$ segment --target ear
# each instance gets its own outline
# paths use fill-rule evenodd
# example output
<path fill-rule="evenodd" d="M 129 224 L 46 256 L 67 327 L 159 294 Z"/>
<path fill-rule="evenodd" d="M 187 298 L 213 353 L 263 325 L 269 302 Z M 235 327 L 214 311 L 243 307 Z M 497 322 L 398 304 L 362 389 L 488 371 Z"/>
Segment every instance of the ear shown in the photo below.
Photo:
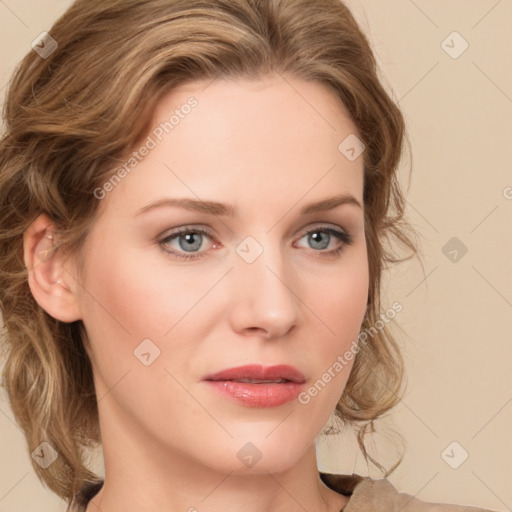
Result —
<path fill-rule="evenodd" d="M 81 318 L 77 297 L 78 284 L 72 273 L 72 260 L 57 247 L 56 228 L 50 218 L 45 214 L 40 214 L 25 231 L 23 243 L 25 265 L 28 270 L 28 283 L 33 296 L 39 305 L 51 316 L 63 322 L 72 322 Z"/>

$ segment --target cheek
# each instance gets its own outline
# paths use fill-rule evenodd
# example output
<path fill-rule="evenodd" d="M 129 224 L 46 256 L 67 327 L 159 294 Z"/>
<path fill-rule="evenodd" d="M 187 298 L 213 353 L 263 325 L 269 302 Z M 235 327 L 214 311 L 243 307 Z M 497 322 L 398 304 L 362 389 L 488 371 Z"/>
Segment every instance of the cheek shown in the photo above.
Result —
<path fill-rule="evenodd" d="M 340 261 L 340 272 L 332 272 L 325 281 L 322 293 L 319 288 L 310 287 L 317 292 L 313 295 L 319 311 L 323 312 L 320 316 L 324 321 L 329 332 L 339 341 L 343 343 L 349 338 L 356 337 L 359 332 L 367 306 L 368 299 L 369 281 L 368 262 L 366 252 L 366 245 L 362 246 L 348 254 L 346 259 Z"/>
<path fill-rule="evenodd" d="M 108 388 L 129 370 L 140 371 L 143 367 L 137 357 L 138 351 L 148 349 L 158 356 L 148 369 L 162 367 L 172 371 L 190 369 L 190 353 L 203 336 L 208 336 L 208 326 L 219 319 L 218 310 L 222 308 L 214 301 L 203 299 L 225 271 L 217 269 L 209 272 L 198 272 L 176 264 L 173 269 L 157 250 L 148 252 L 125 249 L 116 251 L 116 244 L 112 243 L 101 255 L 91 255 L 87 268 L 95 269 L 86 276 L 81 302 L 83 317 L 91 344 L 92 357 Z M 170 385 L 165 373 L 163 385 Z"/>
<path fill-rule="evenodd" d="M 354 362 L 358 339 L 367 306 L 369 277 L 366 253 L 366 247 L 363 246 L 351 253 L 340 265 L 340 271 L 336 273 L 331 273 L 329 280 L 323 280 L 324 289 L 321 293 L 319 288 L 311 288 L 311 283 L 307 284 L 309 288 L 317 290 L 313 297 L 310 293 L 311 308 L 323 322 L 316 322 L 319 342 L 315 344 L 314 358 L 317 371 L 315 378 L 322 381 L 312 393 L 318 392 L 322 397 L 314 400 L 313 408 L 319 407 L 318 414 L 322 408 L 320 402 L 324 403 L 325 410 L 331 410 L 342 394 Z M 323 383 L 325 383 L 326 392 L 323 392 Z M 312 353 L 310 348 L 304 353 Z"/>
<path fill-rule="evenodd" d="M 176 321 L 185 304 L 189 302 L 187 296 L 192 296 L 191 288 L 181 278 L 178 268 L 174 276 L 161 272 L 154 261 L 146 261 L 140 252 L 121 251 L 123 255 L 115 253 L 115 249 L 100 257 L 92 258 L 89 264 L 95 270 L 89 274 L 84 287 L 88 293 L 82 294 L 83 308 L 92 328 L 96 323 L 111 333 L 116 332 L 135 341 L 141 337 L 162 337 Z"/>
<path fill-rule="evenodd" d="M 158 283 L 152 281 L 151 272 L 144 271 L 145 265 L 140 262 L 138 264 L 123 251 L 116 252 L 114 244 L 96 246 L 105 248 L 101 252 L 89 254 L 88 271 L 82 284 L 83 290 L 80 296 L 80 305 L 83 321 L 87 331 L 92 351 L 91 357 L 97 365 L 109 370 L 114 381 L 127 371 L 136 360 L 133 351 L 145 338 L 151 339 L 170 327 L 170 314 L 166 317 L 161 304 L 166 302 L 159 294 Z M 167 303 L 169 311 L 172 307 Z"/>

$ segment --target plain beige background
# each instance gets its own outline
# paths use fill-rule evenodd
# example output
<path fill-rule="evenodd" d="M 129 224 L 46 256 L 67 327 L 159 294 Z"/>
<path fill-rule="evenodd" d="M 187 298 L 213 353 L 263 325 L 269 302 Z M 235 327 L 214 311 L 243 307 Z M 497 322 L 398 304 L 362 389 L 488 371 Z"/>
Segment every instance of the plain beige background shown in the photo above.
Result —
<path fill-rule="evenodd" d="M 413 168 L 411 181 L 406 158 L 400 172 L 407 190 L 407 216 L 421 236 L 425 274 L 416 260 L 402 265 L 387 274 L 387 305 L 399 300 L 404 309 L 395 319 L 407 334 L 392 326 L 403 348 L 408 371 L 408 389 L 403 401 L 381 425 L 397 428 L 408 443 L 403 463 L 389 478 L 398 489 L 424 500 L 476 505 L 501 511 L 512 510 L 512 379 L 510 369 L 512 358 L 512 229 L 512 0 L 351 0 L 347 2 L 372 41 L 385 80 L 405 114 L 412 144 Z M 63 511 L 66 505 L 43 487 L 33 472 L 25 441 L 2 395 L 0 401 L 0 512 Z M 5 94 L 5 85 L 15 65 L 30 48 L 30 42 L 49 27 L 71 2 L 63 0 L 0 0 L 0 95 Z M 355 448 L 353 435 L 321 437 L 317 443 L 322 471 L 368 474 L 368 469 Z M 373 453 L 388 465 L 395 453 L 390 439 L 378 434 Z"/>

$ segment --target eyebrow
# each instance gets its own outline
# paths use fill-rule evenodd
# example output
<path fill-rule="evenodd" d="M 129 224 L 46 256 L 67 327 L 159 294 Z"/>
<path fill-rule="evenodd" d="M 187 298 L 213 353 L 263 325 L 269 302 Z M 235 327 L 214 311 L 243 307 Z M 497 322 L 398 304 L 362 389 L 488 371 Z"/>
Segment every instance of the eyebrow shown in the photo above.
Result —
<path fill-rule="evenodd" d="M 187 210 L 201 213 L 232 217 L 236 216 L 236 210 L 232 205 L 211 201 L 204 201 L 185 198 L 180 199 L 176 198 L 162 198 L 143 207 L 135 213 L 136 216 L 155 209 L 165 207 L 180 207 Z M 361 203 L 353 196 L 349 194 L 343 194 L 326 198 L 319 201 L 307 204 L 300 210 L 300 214 L 304 215 L 331 210 L 339 206 L 347 204 L 351 204 L 363 209 Z"/>

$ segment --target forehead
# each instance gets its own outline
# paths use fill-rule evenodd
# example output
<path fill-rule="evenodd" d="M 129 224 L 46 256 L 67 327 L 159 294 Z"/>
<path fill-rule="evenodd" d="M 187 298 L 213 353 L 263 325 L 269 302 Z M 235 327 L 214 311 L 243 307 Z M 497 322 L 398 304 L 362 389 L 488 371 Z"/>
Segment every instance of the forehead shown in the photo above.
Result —
<path fill-rule="evenodd" d="M 358 135 L 358 131 L 345 108 L 333 92 L 320 83 L 274 75 L 258 81 L 217 79 L 209 82 L 193 82 L 180 86 L 162 97 L 155 110 L 148 134 L 135 151 L 139 154 L 145 145 L 144 157 L 135 158 L 125 176 L 106 199 L 122 208 L 141 207 L 144 201 L 165 196 L 202 198 L 235 203 L 240 207 L 261 207 L 276 204 L 281 207 L 306 195 L 308 201 L 330 194 L 349 192 L 362 201 L 363 167 L 362 156 L 351 162 L 338 148 L 347 137 Z"/>

